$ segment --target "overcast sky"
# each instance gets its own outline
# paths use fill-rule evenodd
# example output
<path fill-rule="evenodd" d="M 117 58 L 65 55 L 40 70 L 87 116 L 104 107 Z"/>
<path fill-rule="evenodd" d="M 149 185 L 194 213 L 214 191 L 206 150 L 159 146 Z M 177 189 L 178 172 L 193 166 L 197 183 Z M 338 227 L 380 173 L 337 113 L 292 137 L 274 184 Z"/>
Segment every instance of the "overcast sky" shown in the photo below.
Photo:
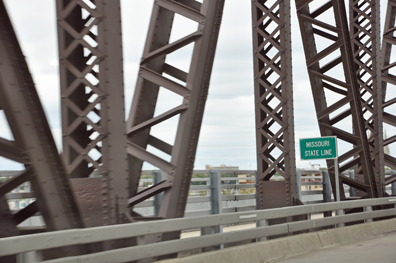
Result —
<path fill-rule="evenodd" d="M 195 169 L 203 169 L 207 163 L 214 166 L 222 165 L 238 166 L 242 169 L 256 169 L 253 76 L 251 25 L 251 0 L 226 0 L 224 12 L 211 81 L 196 158 Z M 61 149 L 61 132 L 57 40 L 55 6 L 55 0 L 4 0 L 7 7 L 41 99 L 57 144 Z M 126 114 L 128 114 L 133 94 L 138 68 L 145 40 L 153 2 L 148 0 L 121 0 L 122 7 L 125 92 Z M 299 138 L 320 137 L 316 118 L 297 20 L 294 2 L 292 0 L 292 26 L 294 103 L 296 150 L 300 150 L 297 144 Z M 0 170 L 18 169 L 19 165 L 0 158 Z M 176 38 L 189 29 L 187 24 L 179 27 L 175 24 L 172 37 Z M 0 116 L 0 136 L 11 138 L 5 126 L 4 116 Z M 297 168 L 309 168 L 309 161 L 301 161 L 297 152 L 296 156 Z M 190 62 L 174 56 L 173 61 L 181 64 Z M 325 161 L 314 161 L 310 163 L 324 165 Z M 381 9 L 384 15 L 386 1 L 380 1 L 384 3 Z"/>

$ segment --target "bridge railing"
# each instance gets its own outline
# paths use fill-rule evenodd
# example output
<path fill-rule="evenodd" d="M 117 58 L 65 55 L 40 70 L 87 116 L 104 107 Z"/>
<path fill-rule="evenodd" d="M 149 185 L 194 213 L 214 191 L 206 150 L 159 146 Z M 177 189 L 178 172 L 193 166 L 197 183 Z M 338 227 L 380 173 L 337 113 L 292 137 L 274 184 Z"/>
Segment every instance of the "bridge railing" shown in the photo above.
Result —
<path fill-rule="evenodd" d="M 308 205 L 274 209 L 205 216 L 190 218 L 185 218 L 107 226 L 83 229 L 76 229 L 38 234 L 4 238 L 0 239 L 0 256 L 17 255 L 22 255 L 29 252 L 78 245 L 128 238 L 135 238 L 139 241 L 137 246 L 109 250 L 90 254 L 75 256 L 69 256 L 64 255 L 54 260 L 41 261 L 37 258 L 33 258 L 31 262 L 61 263 L 80 262 L 126 262 L 176 253 L 193 249 L 200 249 L 204 251 L 219 249 L 225 244 L 238 241 L 255 240 L 260 241 L 269 237 L 304 231 L 311 231 L 325 227 L 341 227 L 348 223 L 359 223 L 370 222 L 374 219 L 396 217 L 396 198 L 381 198 L 379 199 L 371 199 Z M 157 243 L 145 244 L 143 239 L 147 236 L 168 232 L 175 232 L 191 229 L 214 229 L 222 225 L 236 224 L 256 221 L 256 227 L 237 231 L 213 234 L 209 231 L 202 231 L 205 235 L 177 240 L 165 241 Z M 335 216 L 314 219 L 310 218 L 313 213 L 331 212 Z M 268 225 L 268 220 L 285 218 L 284 223 Z M 305 218 L 305 220 L 286 222 L 287 217 Z"/>
<path fill-rule="evenodd" d="M 185 217 L 192 217 L 213 214 L 213 209 L 217 209 L 223 213 L 250 211 L 256 209 L 256 171 L 252 170 L 194 170 L 193 174 L 201 176 L 200 178 L 192 177 L 185 215 Z M 309 170 L 297 169 L 298 173 L 300 185 L 298 186 L 300 199 L 305 203 L 319 203 L 332 201 L 330 197 L 325 199 L 326 194 L 331 195 L 331 190 L 322 185 L 327 183 L 322 179 L 322 170 Z M 155 215 L 155 211 L 158 211 L 159 201 L 162 198 L 152 198 L 141 203 L 135 206 L 136 211 L 144 215 Z M 144 190 L 155 182 L 159 182 L 161 178 L 157 178 L 162 176 L 160 171 L 152 171 L 148 170 L 143 172 L 145 177 L 151 177 L 140 180 L 140 190 Z M 280 176 L 273 176 L 270 180 L 285 180 Z M 213 191 L 222 193 L 220 198 L 213 195 Z M 327 185 L 330 185 L 328 181 Z"/>
<path fill-rule="evenodd" d="M 192 178 L 186 210 L 185 217 L 191 217 L 207 215 L 219 213 L 231 213 L 236 212 L 251 211 L 256 209 L 256 171 L 252 170 L 194 170 L 193 174 L 200 177 Z M 305 204 L 309 204 L 329 202 L 333 199 L 332 197 L 328 173 L 326 170 L 311 170 L 297 169 L 299 199 Z M 10 204 L 11 209 L 17 211 L 35 200 L 34 195 L 30 190 L 30 185 L 26 183 L 21 187 L 6 195 L 6 197 Z M 161 199 L 161 194 L 143 202 L 135 206 L 136 211 L 146 216 L 154 216 L 159 210 Z M 165 176 L 161 171 L 155 170 L 143 170 L 140 182 L 139 189 L 143 190 L 155 183 L 160 182 Z M 22 226 L 42 225 L 45 223 L 37 217 L 31 218 L 29 222 L 22 223 Z M 0 177 L 5 179 L 13 176 L 16 173 L 12 171 L 0 171 Z M 388 194 L 396 195 L 396 182 L 386 187 Z M 344 185 L 347 196 L 354 196 L 354 189 Z M 270 180 L 283 180 L 282 176 L 273 176 Z M 353 171 L 347 171 L 346 176 L 353 177 Z M 389 171 L 386 176 L 396 173 L 396 171 Z"/>
<path fill-rule="evenodd" d="M 185 217 L 192 217 L 213 214 L 213 209 L 218 209 L 223 213 L 228 213 L 256 210 L 256 171 L 252 170 L 194 170 L 193 174 L 207 176 L 199 178 L 192 178 L 189 195 L 186 208 Z M 327 170 L 315 170 L 297 169 L 298 197 L 305 204 L 310 204 L 328 202 L 333 200 L 328 172 Z M 146 215 L 153 215 L 159 203 L 155 198 L 144 202 L 136 206 L 139 213 Z M 155 180 L 156 174 L 160 171 L 144 171 L 146 175 L 153 174 L 154 179 L 141 179 L 141 183 L 152 184 Z M 345 192 L 347 197 L 354 197 L 354 188 L 344 185 Z M 391 186 L 386 187 L 388 194 L 396 194 L 396 182 Z M 353 171 L 345 171 L 344 175 L 348 177 L 353 176 Z M 285 180 L 280 176 L 273 176 L 270 180 Z M 213 196 L 213 189 L 221 193 L 221 197 Z M 394 171 L 388 171 L 387 177 Z M 142 191 L 146 187 L 141 187 Z M 196 183 L 202 183 L 197 186 Z"/>
<path fill-rule="evenodd" d="M 201 176 L 192 178 L 190 187 L 185 216 L 190 217 L 213 214 L 213 211 L 217 209 L 221 213 L 226 213 L 253 210 L 256 208 L 255 183 L 255 170 L 194 170 L 193 174 Z M 160 204 L 161 197 L 157 197 L 145 201 L 135 206 L 135 210 L 141 214 L 146 215 L 155 215 L 155 211 L 157 211 Z M 155 183 L 160 181 L 165 176 L 159 171 L 151 171 L 147 170 L 142 172 L 146 178 L 140 180 L 139 190 L 143 190 Z M 220 193 L 219 197 L 214 193 Z"/>

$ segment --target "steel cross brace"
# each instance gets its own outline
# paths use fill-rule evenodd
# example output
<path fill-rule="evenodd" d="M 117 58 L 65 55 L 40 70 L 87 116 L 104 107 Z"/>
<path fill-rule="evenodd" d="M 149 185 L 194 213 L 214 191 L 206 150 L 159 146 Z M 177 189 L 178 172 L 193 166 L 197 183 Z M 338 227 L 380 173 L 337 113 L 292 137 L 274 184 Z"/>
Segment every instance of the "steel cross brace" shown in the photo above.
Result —
<path fill-rule="evenodd" d="M 120 223 L 120 214 L 126 213 L 128 196 L 128 180 L 125 126 L 125 120 L 121 26 L 120 0 L 85 1 L 73 0 L 57 0 L 57 7 L 60 71 L 62 121 L 63 139 L 63 156 L 69 176 L 73 178 L 88 178 L 93 171 L 98 176 L 102 177 L 102 191 L 98 193 L 91 193 L 102 197 L 103 205 L 103 220 L 97 219 L 95 225 Z M 73 179 L 74 184 L 89 186 L 86 180 Z"/>
<path fill-rule="evenodd" d="M 322 136 L 337 136 L 340 142 L 346 144 L 352 149 L 342 152 L 339 157 L 340 165 L 339 170 L 341 172 L 357 164 L 361 165 L 365 184 L 370 186 L 367 194 L 373 197 L 379 197 L 381 193 L 378 188 L 373 167 L 368 139 L 366 134 L 365 121 L 363 117 L 360 89 L 356 76 L 356 70 L 348 27 L 345 5 L 343 1 L 333 0 L 325 2 L 321 1 L 306 1 L 296 0 L 297 13 L 306 57 L 306 61 L 320 130 Z M 333 188 L 335 190 L 334 171 L 334 161 L 327 161 Z M 310 5 L 320 5 L 312 12 Z M 343 125 L 353 122 L 350 129 Z M 345 199 L 343 191 L 340 198 Z M 322 37 L 322 43 L 317 39 Z M 346 118 L 352 115 L 352 120 Z"/>
<path fill-rule="evenodd" d="M 384 133 L 390 133 L 389 138 L 384 138 L 384 146 L 388 148 L 396 142 L 396 134 L 392 131 L 396 126 L 396 118 L 395 109 L 396 97 L 393 91 L 396 84 L 396 76 L 395 71 L 396 61 L 394 58 L 396 43 L 395 31 L 396 31 L 396 0 L 388 0 L 385 25 L 384 26 L 384 31 L 382 40 L 381 61 L 382 96 L 383 121 L 384 129 L 389 128 Z M 396 169 L 396 158 L 388 152 L 384 154 L 385 161 L 385 165 L 393 169 Z M 392 182 L 387 179 L 385 184 L 389 184 Z"/>
<path fill-rule="evenodd" d="M 38 212 L 43 216 L 47 231 L 52 231 L 83 227 L 83 222 L 66 174 L 54 141 L 47 121 L 26 62 L 21 50 L 3 2 L 0 2 L 0 104 L 9 124 L 14 140 L 0 139 L 1 155 L 6 158 L 22 163 L 26 169 L 15 176 L 10 180 L 0 185 L 0 201 L 3 202 L 7 193 L 26 181 L 30 181 L 36 201 L 28 206 L 22 209 L 12 216 L 14 227 Z M 1 208 L 3 212 L 0 216 L 0 221 L 5 223 L 10 221 L 2 203 Z M 79 252 L 74 247 L 64 252 L 73 254 Z M 5 232 L 16 234 L 15 229 L 9 229 Z M 0 236 L 8 235 L 3 231 Z"/>
<path fill-rule="evenodd" d="M 349 16 L 350 18 L 350 31 L 352 42 L 353 58 L 354 56 L 357 80 L 360 87 L 360 96 L 362 103 L 363 117 L 366 131 L 369 135 L 369 145 L 375 176 L 375 180 L 380 196 L 384 196 L 384 164 L 382 116 L 382 95 L 380 65 L 380 5 L 380 1 L 368 0 L 350 0 Z M 355 179 L 359 180 L 363 182 L 361 167 L 360 165 L 355 165 Z M 356 192 L 357 196 L 363 196 L 365 193 Z"/>
<path fill-rule="evenodd" d="M 189 187 L 192 174 L 198 140 L 208 89 L 224 4 L 224 0 L 204 0 L 202 4 L 196 1 L 190 0 L 173 1 L 169 0 L 157 0 L 154 4 L 145 47 L 127 125 L 130 180 L 130 186 L 131 204 L 136 204 L 164 190 L 162 201 L 158 216 L 162 218 L 170 218 L 183 217 L 187 200 Z M 145 161 L 154 165 L 166 173 L 167 177 L 164 182 L 153 186 L 153 190 L 136 193 L 142 166 Z M 198 23 L 196 31 L 169 44 L 169 39 L 175 13 Z M 188 73 L 168 63 L 165 56 L 191 43 L 193 46 L 193 50 Z M 170 119 L 176 115 L 178 119 L 175 142 L 165 141 L 160 139 L 151 134 L 151 128 L 158 124 Z M 169 90 L 180 96 L 181 104 L 177 105 L 172 109 L 157 116 L 154 113 L 160 88 Z M 149 238 L 148 242 L 177 238 L 179 233 L 170 233 L 156 236 L 153 240 Z M 146 149 L 149 145 L 170 156 L 170 162 Z"/>
<path fill-rule="evenodd" d="M 252 0 L 253 51 L 254 71 L 254 86 L 256 110 L 256 135 L 258 167 L 257 195 L 258 208 L 262 209 L 294 205 L 297 193 L 294 135 L 293 99 L 292 80 L 291 41 L 290 8 L 290 0 L 265 1 Z M 284 184 L 268 181 L 276 172 L 285 178 Z M 277 186 L 281 188 L 275 190 Z"/>

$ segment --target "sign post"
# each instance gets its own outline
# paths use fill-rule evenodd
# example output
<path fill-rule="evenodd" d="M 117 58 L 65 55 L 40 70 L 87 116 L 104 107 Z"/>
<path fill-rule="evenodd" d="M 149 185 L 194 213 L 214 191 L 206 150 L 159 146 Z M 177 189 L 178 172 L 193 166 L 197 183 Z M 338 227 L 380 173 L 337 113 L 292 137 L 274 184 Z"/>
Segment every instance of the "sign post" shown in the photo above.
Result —
<path fill-rule="evenodd" d="M 335 176 L 336 192 L 336 202 L 339 202 L 340 200 L 340 196 L 339 181 L 338 164 L 338 158 L 336 158 L 334 159 L 335 171 Z"/>
<path fill-rule="evenodd" d="M 336 201 L 340 201 L 339 178 L 338 165 L 337 136 L 328 136 L 330 137 L 308 138 L 304 139 L 300 139 L 300 152 L 301 160 L 326 159 L 334 159 L 335 170 L 336 196 Z"/>

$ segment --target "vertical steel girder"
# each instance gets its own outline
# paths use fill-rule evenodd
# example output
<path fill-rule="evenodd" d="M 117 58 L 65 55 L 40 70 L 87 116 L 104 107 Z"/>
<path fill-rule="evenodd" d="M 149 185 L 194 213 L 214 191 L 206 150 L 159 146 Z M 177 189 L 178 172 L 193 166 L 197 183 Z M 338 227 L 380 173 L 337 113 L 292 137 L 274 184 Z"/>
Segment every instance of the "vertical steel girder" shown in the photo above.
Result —
<path fill-rule="evenodd" d="M 396 0 L 388 0 L 385 25 L 384 26 L 384 31 L 382 40 L 381 61 L 382 96 L 383 123 L 388 124 L 393 130 L 396 126 L 396 116 L 395 111 L 396 95 L 391 91 L 395 88 L 396 82 L 396 62 L 394 49 L 396 48 L 396 39 L 395 35 L 396 27 Z M 385 165 L 393 169 L 396 169 L 396 158 L 386 153 L 384 155 L 385 161 Z M 391 134 L 389 138 L 384 139 L 384 146 L 388 146 L 392 144 L 396 141 L 396 134 L 391 130 L 386 131 Z M 385 181 L 385 186 L 396 181 L 396 177 L 392 176 Z"/>
<path fill-rule="evenodd" d="M 75 0 L 57 0 L 57 7 L 60 71 L 62 121 L 63 139 L 63 156 L 68 174 L 73 178 L 89 177 L 92 172 L 102 177 L 103 213 L 104 224 L 114 224 L 120 221 L 117 214 L 125 212 L 127 208 L 127 201 L 129 197 L 128 184 L 128 167 L 126 150 L 124 94 L 120 6 L 120 0 L 79 1 Z"/>
<path fill-rule="evenodd" d="M 374 166 L 375 179 L 380 196 L 383 196 L 384 192 L 383 186 L 384 180 L 384 150 L 382 134 L 383 134 L 382 121 L 382 97 L 380 65 L 380 5 L 379 1 L 369 0 L 350 0 L 350 31 L 352 42 L 352 48 L 358 85 L 360 86 L 360 96 L 364 122 L 366 131 L 369 135 L 369 144 L 373 168 Z M 361 165 L 355 165 L 355 178 L 363 183 Z"/>
<path fill-rule="evenodd" d="M 183 0 L 179 1 L 165 0 L 159 0 L 154 3 L 151 20 L 142 59 L 130 113 L 127 123 L 127 131 L 128 137 L 127 150 L 130 158 L 129 162 L 130 178 L 130 192 L 132 197 L 128 205 L 133 206 L 158 193 L 164 192 L 161 206 L 159 210 L 159 217 L 164 218 L 183 217 L 194 163 L 199 134 L 204 110 L 222 15 L 224 0 L 204 0 L 202 4 L 194 0 Z M 167 179 L 137 194 L 137 189 L 142 165 L 145 160 L 168 174 Z M 180 15 L 197 23 L 197 31 L 169 44 L 169 38 L 175 14 Z M 152 127 L 175 116 L 179 116 L 174 144 L 164 141 L 151 134 Z M 192 43 L 193 50 L 188 73 L 167 63 L 165 56 Z M 154 113 L 160 88 L 166 89 L 180 96 L 181 104 L 164 113 L 154 117 Z M 147 150 L 148 144 L 171 157 L 169 162 Z M 164 236 L 158 236 L 158 240 L 170 238 Z"/>
<path fill-rule="evenodd" d="M 341 182 L 362 190 L 373 198 L 381 196 L 377 185 L 367 137 L 362 108 L 360 89 L 356 76 L 356 72 L 344 1 L 334 0 L 325 2 L 317 0 L 295 0 L 309 76 L 319 125 L 321 136 L 335 136 L 352 147 L 339 154 L 339 172 L 344 171 L 355 165 L 360 165 L 362 170 L 364 183 L 341 176 Z M 333 188 L 335 190 L 334 169 L 334 161 L 327 160 Z M 343 127 L 341 122 L 352 115 L 352 129 L 349 131 Z M 311 12 L 310 4 L 321 4 L 318 8 Z M 328 105 L 326 99 L 336 98 L 334 103 Z M 324 39 L 324 43 L 318 41 L 319 36 Z M 341 198 L 345 199 L 345 194 L 341 191 Z M 318 48 L 322 48 L 318 53 Z"/>
<path fill-rule="evenodd" d="M 9 208 L 8 202 L 3 194 L 0 197 L 0 222 L 1 220 L 0 229 L 0 238 L 6 237 L 15 236 L 20 234 L 17 228 L 17 224 L 13 218 Z M 0 262 L 7 263 L 16 263 L 16 256 L 12 256 L 0 257 Z"/>
<path fill-rule="evenodd" d="M 13 161 L 24 164 L 26 170 L 22 171 L 11 179 L 0 185 L 0 199 L 2 203 L 6 194 L 25 182 L 30 181 L 36 200 L 35 202 L 20 210 L 11 217 L 15 226 L 40 211 L 45 221 L 47 231 L 59 230 L 83 227 L 83 223 L 60 158 L 45 115 L 26 62 L 21 50 L 4 5 L 3 1 L 0 2 L 0 105 L 0 110 L 3 110 L 14 138 L 14 140 L 0 139 L 0 155 Z M 7 213 L 1 213 L 0 218 L 1 224 L 7 221 Z"/>
<path fill-rule="evenodd" d="M 296 170 L 295 157 L 293 103 L 292 78 L 290 7 L 290 0 L 274 0 L 270 1 L 260 0 L 252 0 L 253 51 L 254 69 L 254 84 L 256 111 L 256 136 L 258 167 L 257 197 L 259 209 L 273 208 L 275 202 L 281 206 L 289 206 L 294 204 L 297 197 Z M 271 195 L 275 186 L 279 182 L 268 182 L 276 172 L 285 178 L 284 185 Z"/>

